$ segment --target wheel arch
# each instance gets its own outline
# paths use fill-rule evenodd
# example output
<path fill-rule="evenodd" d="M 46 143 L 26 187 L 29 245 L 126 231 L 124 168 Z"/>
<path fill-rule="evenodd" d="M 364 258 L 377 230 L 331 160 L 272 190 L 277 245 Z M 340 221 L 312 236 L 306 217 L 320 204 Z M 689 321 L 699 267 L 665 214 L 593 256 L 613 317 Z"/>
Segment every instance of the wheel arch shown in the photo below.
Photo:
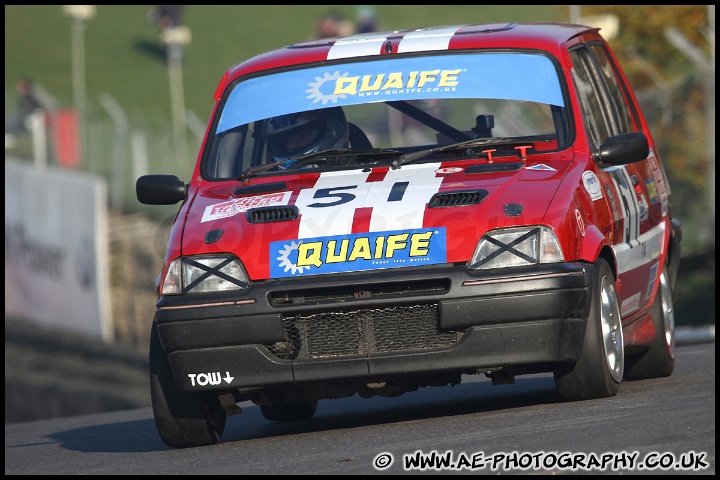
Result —
<path fill-rule="evenodd" d="M 609 264 L 616 279 L 617 279 L 617 264 L 615 255 L 605 236 L 596 226 L 592 225 L 587 227 L 585 234 L 582 238 L 582 242 L 580 246 L 580 252 L 581 258 L 589 262 L 594 263 L 599 258 L 604 258 Z"/>
<path fill-rule="evenodd" d="M 600 250 L 598 254 L 598 258 L 602 258 L 606 260 L 610 267 L 614 276 L 616 281 L 618 276 L 617 269 L 617 265 L 615 255 L 612 249 L 609 245 L 603 245 Z"/>

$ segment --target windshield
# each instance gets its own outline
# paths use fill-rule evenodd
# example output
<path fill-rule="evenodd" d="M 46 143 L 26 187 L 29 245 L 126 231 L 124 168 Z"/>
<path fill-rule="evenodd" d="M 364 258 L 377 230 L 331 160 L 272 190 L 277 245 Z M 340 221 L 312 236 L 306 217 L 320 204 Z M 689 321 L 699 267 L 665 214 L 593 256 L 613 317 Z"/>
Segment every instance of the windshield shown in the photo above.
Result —
<path fill-rule="evenodd" d="M 399 156 L 430 149 L 445 159 L 462 152 L 440 147 L 479 138 L 529 139 L 530 153 L 554 150 L 564 145 L 568 138 L 568 125 L 562 87 L 555 64 L 545 55 L 525 52 L 487 52 L 435 55 L 356 62 L 284 71 L 238 81 L 226 96 L 203 160 L 203 175 L 210 179 L 240 178 L 248 170 L 264 175 L 301 168 L 355 168 L 360 165 L 388 163 Z M 318 158 L 317 162 L 307 161 L 308 156 Z"/>

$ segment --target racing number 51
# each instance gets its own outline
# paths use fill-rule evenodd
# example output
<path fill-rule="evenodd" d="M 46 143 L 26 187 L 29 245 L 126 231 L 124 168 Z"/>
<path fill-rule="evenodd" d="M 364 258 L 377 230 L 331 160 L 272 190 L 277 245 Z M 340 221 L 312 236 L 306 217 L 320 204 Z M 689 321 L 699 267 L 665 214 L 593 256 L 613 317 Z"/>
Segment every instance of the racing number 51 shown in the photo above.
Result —
<path fill-rule="evenodd" d="M 358 185 L 317 189 L 312 198 L 318 199 L 338 197 L 338 200 L 325 203 L 316 202 L 306 205 L 309 207 L 318 208 L 335 206 L 353 201 L 357 197 L 352 193 L 338 192 L 341 190 L 357 189 Z M 407 181 L 394 182 L 387 199 L 388 202 L 401 201 L 409 184 Z"/>

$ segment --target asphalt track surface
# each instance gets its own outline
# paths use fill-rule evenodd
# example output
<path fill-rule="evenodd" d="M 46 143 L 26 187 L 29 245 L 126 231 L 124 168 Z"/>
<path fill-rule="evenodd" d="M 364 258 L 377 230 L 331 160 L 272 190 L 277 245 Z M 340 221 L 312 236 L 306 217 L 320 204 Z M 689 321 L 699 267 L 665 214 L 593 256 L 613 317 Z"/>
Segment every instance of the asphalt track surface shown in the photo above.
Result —
<path fill-rule="evenodd" d="M 157 436 L 150 407 L 128 408 L 113 407 L 110 411 L 10 423 L 6 415 L 5 440 L 5 474 L 333 474 L 420 473 L 402 469 L 403 456 L 414 452 L 493 453 L 532 452 L 610 453 L 639 452 L 641 458 L 653 452 L 675 455 L 694 455 L 708 465 L 700 470 L 611 471 L 605 473 L 715 474 L 715 342 L 708 332 L 680 330 L 676 370 L 670 378 L 623 383 L 616 398 L 564 403 L 558 400 L 551 375 L 519 376 L 513 385 L 494 386 L 480 375 L 456 387 L 427 388 L 395 398 L 352 398 L 320 402 L 317 415 L 310 422 L 284 423 L 267 422 L 253 404 L 241 404 L 245 413 L 230 418 L 220 444 L 202 448 L 175 450 L 166 447 Z M 56 346 L 65 342 L 56 337 L 19 361 L 18 337 L 29 343 L 27 327 L 19 334 L 6 326 L 6 411 L 10 384 L 23 366 L 31 366 L 30 357 L 54 359 L 41 372 L 67 387 L 83 386 L 85 395 L 74 393 L 74 399 L 101 397 L 93 392 L 103 388 L 107 397 L 125 389 L 123 401 L 142 401 L 147 389 L 146 352 L 114 346 L 68 344 L 74 355 L 60 354 Z M 381 453 L 394 454 L 394 464 L 386 470 L 377 470 L 372 464 Z M 429 473 L 469 473 L 496 474 L 501 472 L 487 468 L 480 470 L 428 470 Z M 77 375 L 74 381 L 57 373 L 57 369 L 68 368 Z M 28 403 L 49 401 L 38 395 L 24 398 Z M 97 358 L 87 353 L 84 349 L 105 353 Z M 574 473 L 555 469 L 539 473 Z M 513 473 L 529 473 L 533 471 L 515 469 Z M 81 360 L 61 359 L 81 355 Z M 119 360 L 126 357 L 132 359 L 128 364 Z"/>
<path fill-rule="evenodd" d="M 97 340 L 65 331 L 44 328 L 22 320 L 6 318 L 5 327 L 5 424 L 25 421 L 136 408 L 150 405 L 148 374 L 147 347 L 125 344 L 105 344 Z M 714 325 L 697 328 L 678 328 L 677 333 L 677 345 L 708 342 L 714 342 Z"/>

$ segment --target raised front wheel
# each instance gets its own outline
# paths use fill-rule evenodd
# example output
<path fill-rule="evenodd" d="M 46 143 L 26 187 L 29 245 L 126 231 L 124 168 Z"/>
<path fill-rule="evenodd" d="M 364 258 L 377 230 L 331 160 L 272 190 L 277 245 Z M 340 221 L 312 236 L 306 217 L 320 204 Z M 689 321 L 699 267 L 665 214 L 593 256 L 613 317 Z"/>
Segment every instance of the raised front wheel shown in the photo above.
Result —
<path fill-rule="evenodd" d="M 614 396 L 617 392 L 624 373 L 624 353 L 622 325 L 614 275 L 606 260 L 599 258 L 593 268 L 591 291 L 592 292 L 590 312 L 587 320 L 583 348 L 580 359 L 575 363 L 564 363 L 557 366 L 554 371 L 554 376 L 557 390 L 565 400 L 581 400 Z"/>
<path fill-rule="evenodd" d="M 172 448 L 181 448 L 203 446 L 217 443 L 222 435 L 226 423 L 227 415 L 221 406 L 217 395 L 202 393 L 187 393 L 179 391 L 171 372 L 166 355 L 161 346 L 157 331 L 157 325 L 153 323 L 150 342 L 150 351 L 149 355 L 151 399 L 156 428 L 163 442 Z"/>

